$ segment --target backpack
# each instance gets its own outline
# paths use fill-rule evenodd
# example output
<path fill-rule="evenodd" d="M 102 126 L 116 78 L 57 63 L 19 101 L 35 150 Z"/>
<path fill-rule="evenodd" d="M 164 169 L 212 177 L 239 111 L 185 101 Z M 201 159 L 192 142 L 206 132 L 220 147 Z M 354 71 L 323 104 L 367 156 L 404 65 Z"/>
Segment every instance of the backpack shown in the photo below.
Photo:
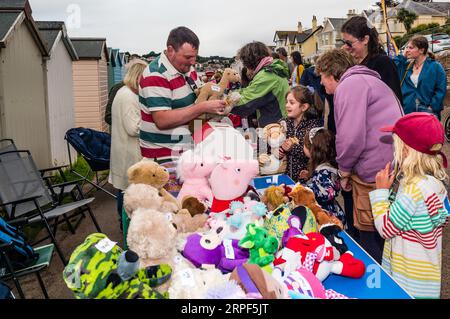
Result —
<path fill-rule="evenodd" d="M 17 228 L 10 225 L 0 217 L 0 245 L 5 244 L 11 244 L 10 249 L 7 249 L 6 254 L 8 258 L 11 262 L 13 268 L 17 268 L 18 269 L 27 267 L 34 263 L 39 257 L 39 254 L 26 242 L 25 235 L 19 230 Z M 5 262 L 3 254 L 0 257 L 0 266 L 5 266 Z"/>

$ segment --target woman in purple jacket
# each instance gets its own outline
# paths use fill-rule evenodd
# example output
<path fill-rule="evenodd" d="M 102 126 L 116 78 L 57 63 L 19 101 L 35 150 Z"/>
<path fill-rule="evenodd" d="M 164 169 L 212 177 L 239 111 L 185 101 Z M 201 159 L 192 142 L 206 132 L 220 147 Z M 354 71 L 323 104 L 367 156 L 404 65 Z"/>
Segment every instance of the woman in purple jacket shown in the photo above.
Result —
<path fill-rule="evenodd" d="M 380 78 L 378 73 L 362 65 L 357 65 L 353 57 L 343 50 L 335 49 L 323 54 L 317 61 L 316 70 L 321 76 L 321 82 L 324 86 L 328 94 L 334 94 L 334 116 L 336 124 L 336 149 L 341 185 L 344 190 L 353 189 L 354 215 L 354 225 L 359 230 L 361 245 L 376 261 L 381 262 L 384 241 L 375 230 L 368 193 L 375 189 L 375 174 L 393 160 L 392 138 L 378 130 L 386 123 L 395 123 L 403 114 L 402 108 L 393 92 Z"/>

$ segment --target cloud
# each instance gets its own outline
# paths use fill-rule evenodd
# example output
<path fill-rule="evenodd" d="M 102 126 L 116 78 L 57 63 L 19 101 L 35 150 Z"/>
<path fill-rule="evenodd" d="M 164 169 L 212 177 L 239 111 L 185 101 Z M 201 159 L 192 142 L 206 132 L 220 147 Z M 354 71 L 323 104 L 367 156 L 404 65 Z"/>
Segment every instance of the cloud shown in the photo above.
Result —
<path fill-rule="evenodd" d="M 234 56 L 239 48 L 250 41 L 257 40 L 273 46 L 273 37 L 276 30 L 296 30 L 298 21 L 302 21 L 303 27 L 311 27 L 312 16 L 316 15 L 320 25 L 325 17 L 345 17 L 348 9 L 357 9 L 358 13 L 363 9 L 367 9 L 375 0 L 348 0 L 336 2 L 335 0 L 317 0 L 313 1 L 283 0 L 274 1 L 262 0 L 172 0 L 168 1 L 152 0 L 77 0 L 29 0 L 33 10 L 33 15 L 36 20 L 55 20 L 72 22 L 74 14 L 79 13 L 80 23 L 74 27 L 68 25 L 69 36 L 106 37 L 108 45 L 122 50 L 141 54 L 164 49 L 168 34 L 172 28 L 182 25 L 189 27 L 198 35 L 201 43 L 199 54 L 206 56 L 213 55 Z"/>

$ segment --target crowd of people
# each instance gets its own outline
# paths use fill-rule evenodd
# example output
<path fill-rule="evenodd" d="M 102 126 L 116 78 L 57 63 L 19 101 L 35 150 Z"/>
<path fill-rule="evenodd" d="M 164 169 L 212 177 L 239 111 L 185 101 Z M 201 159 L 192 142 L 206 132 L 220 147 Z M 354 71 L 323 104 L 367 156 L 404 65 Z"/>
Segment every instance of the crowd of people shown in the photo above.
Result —
<path fill-rule="evenodd" d="M 261 42 L 252 42 L 245 45 L 236 53 L 243 66 L 238 100 L 231 112 L 260 128 L 284 120 L 287 125 L 286 137 L 296 137 L 300 143 L 296 145 L 287 140 L 281 147 L 278 156 L 287 159 L 287 173 L 293 181 L 303 183 L 313 190 L 320 205 L 341 220 L 349 234 L 414 297 L 440 297 L 442 232 L 448 213 L 445 208 L 447 175 L 445 171 L 446 159 L 442 151 L 444 140 L 443 128 L 439 121 L 447 88 L 445 71 L 428 51 L 428 41 L 423 37 L 415 37 L 410 40 L 403 53 L 392 59 L 387 56 L 380 42 L 376 29 L 370 26 L 365 18 L 357 16 L 349 19 L 342 27 L 342 48 L 330 50 L 314 60 L 312 66 L 305 68 L 301 54 L 295 50 L 289 57 L 285 49 L 281 48 L 273 52 Z M 197 89 L 202 83 L 194 69 L 200 42 L 194 32 L 183 26 L 172 30 L 168 37 L 166 50 L 155 60 L 148 65 L 142 60 L 136 60 L 129 68 L 123 86 L 119 88 L 112 104 L 111 135 L 112 135 L 110 180 L 119 193 L 127 187 L 126 170 L 141 158 L 149 158 L 161 163 L 174 159 L 192 143 L 188 123 L 204 113 L 225 115 L 226 102 L 220 99 L 195 104 Z M 344 207 L 339 206 L 338 196 L 343 196 Z M 119 195 L 118 208 L 121 215 L 121 199 Z"/>

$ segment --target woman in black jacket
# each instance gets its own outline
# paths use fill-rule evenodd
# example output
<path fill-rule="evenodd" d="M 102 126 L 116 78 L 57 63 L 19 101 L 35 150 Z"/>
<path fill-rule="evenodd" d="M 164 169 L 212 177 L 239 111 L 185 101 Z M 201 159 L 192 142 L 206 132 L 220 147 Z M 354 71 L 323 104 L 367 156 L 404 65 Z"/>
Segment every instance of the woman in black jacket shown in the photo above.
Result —
<path fill-rule="evenodd" d="M 396 67 L 393 61 L 388 57 L 379 41 L 379 36 L 375 27 L 371 27 L 369 22 L 365 17 L 359 16 L 354 16 L 347 20 L 341 28 L 343 47 L 346 50 L 357 60 L 358 64 L 364 65 L 380 74 L 381 80 L 391 88 L 402 105 L 402 94 L 400 85 L 400 81 Z"/>

